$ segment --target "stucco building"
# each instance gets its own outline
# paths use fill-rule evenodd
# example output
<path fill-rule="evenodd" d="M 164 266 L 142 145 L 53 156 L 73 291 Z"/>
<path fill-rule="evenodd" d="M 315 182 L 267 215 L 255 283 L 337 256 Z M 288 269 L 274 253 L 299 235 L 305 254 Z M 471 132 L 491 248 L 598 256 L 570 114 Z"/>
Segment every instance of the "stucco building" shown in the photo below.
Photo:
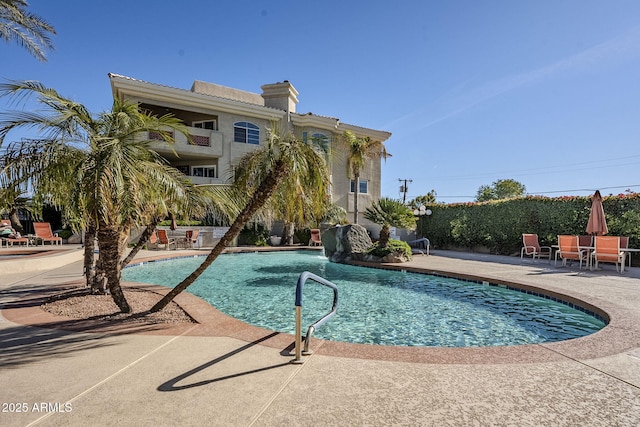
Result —
<path fill-rule="evenodd" d="M 155 149 L 174 166 L 188 176 L 197 184 L 228 184 L 233 174 L 233 168 L 242 156 L 264 143 L 267 128 L 275 121 L 280 129 L 289 130 L 303 138 L 320 138 L 333 145 L 346 129 L 360 137 L 367 137 L 383 143 L 392 135 L 388 132 L 366 128 L 344 123 L 337 118 L 297 112 L 298 92 L 289 81 L 261 85 L 262 94 L 254 93 L 196 80 L 189 90 L 176 88 L 148 82 L 116 74 L 108 74 L 114 97 L 139 103 L 142 108 L 159 115 L 171 113 L 186 124 L 192 137 L 190 141 L 182 135 L 175 135 L 175 144 L 171 147 L 167 144 L 159 141 Z M 330 168 L 332 187 L 332 201 L 347 210 L 349 220 L 353 218 L 353 191 L 355 183 L 347 177 L 346 156 L 332 156 Z M 371 203 L 380 198 L 381 159 L 370 160 L 361 174 L 359 186 L 360 192 L 358 207 L 360 214 L 360 222 L 366 225 L 361 214 Z"/>

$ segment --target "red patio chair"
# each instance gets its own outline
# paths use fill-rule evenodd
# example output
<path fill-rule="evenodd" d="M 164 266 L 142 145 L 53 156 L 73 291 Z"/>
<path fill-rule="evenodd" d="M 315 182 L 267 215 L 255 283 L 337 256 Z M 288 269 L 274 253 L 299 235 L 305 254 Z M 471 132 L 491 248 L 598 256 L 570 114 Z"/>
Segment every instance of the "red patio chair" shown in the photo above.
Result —
<path fill-rule="evenodd" d="M 46 242 L 50 242 L 52 245 L 56 244 L 60 245 L 62 242 L 62 238 L 52 232 L 50 223 L 46 222 L 33 222 L 35 236 L 37 241 L 41 241 L 44 247 Z"/>
<path fill-rule="evenodd" d="M 624 272 L 626 253 L 620 250 L 621 247 L 620 242 L 620 237 L 616 236 L 595 236 L 595 248 L 592 254 L 593 259 L 595 262 L 595 268 L 597 269 L 600 262 L 614 263 L 616 266 L 616 271 Z"/>
<path fill-rule="evenodd" d="M 547 246 L 540 246 L 538 240 L 538 234 L 522 234 L 523 246 L 521 250 L 521 259 L 523 259 L 524 255 L 531 256 L 534 262 L 537 257 L 538 261 L 541 258 L 546 258 L 551 262 L 551 247 Z"/>
<path fill-rule="evenodd" d="M 579 240 L 579 236 L 563 235 L 558 235 L 558 242 L 559 248 L 555 255 L 555 263 L 556 265 L 559 257 L 562 259 L 562 265 L 566 266 L 567 260 L 578 260 L 580 270 L 582 267 L 582 262 L 584 261 L 588 263 L 589 258 L 588 257 L 589 251 L 584 249 L 580 249 Z"/>

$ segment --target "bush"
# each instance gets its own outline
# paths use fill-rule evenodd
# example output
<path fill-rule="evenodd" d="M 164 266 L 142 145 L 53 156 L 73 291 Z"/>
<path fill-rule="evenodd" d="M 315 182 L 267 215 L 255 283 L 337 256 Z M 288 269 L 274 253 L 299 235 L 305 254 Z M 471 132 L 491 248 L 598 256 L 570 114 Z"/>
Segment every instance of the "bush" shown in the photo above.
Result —
<path fill-rule="evenodd" d="M 67 229 L 63 229 L 58 232 L 58 236 L 63 239 L 69 239 L 73 234 L 73 232 L 71 230 Z"/>
<path fill-rule="evenodd" d="M 549 246 L 557 243 L 557 235 L 563 234 L 576 235 L 585 234 L 591 206 L 590 197 L 572 196 L 553 198 L 537 196 L 530 196 L 521 198 L 475 203 L 445 204 L 435 204 L 427 206 L 432 212 L 432 216 L 419 218 L 419 234 L 429 238 L 432 246 L 438 248 L 455 248 L 470 250 L 488 248 L 492 253 L 510 255 L 519 253 L 522 246 L 522 233 L 538 233 L 540 245 Z M 630 236 L 630 247 L 640 247 L 640 193 L 605 196 L 603 200 L 604 209 L 609 229 L 609 236 Z"/>
<path fill-rule="evenodd" d="M 266 229 L 264 225 L 260 224 L 252 225 L 245 226 L 245 227 L 240 233 L 238 237 L 238 245 L 261 246 L 266 246 L 269 238 L 269 230 Z"/>
<path fill-rule="evenodd" d="M 388 245 L 383 248 L 379 247 L 379 242 L 374 243 L 372 247 L 367 251 L 368 254 L 376 256 L 382 258 L 389 254 L 398 252 L 405 256 L 408 260 L 412 258 L 412 251 L 410 247 L 406 242 L 398 240 L 393 239 L 389 239 Z"/>

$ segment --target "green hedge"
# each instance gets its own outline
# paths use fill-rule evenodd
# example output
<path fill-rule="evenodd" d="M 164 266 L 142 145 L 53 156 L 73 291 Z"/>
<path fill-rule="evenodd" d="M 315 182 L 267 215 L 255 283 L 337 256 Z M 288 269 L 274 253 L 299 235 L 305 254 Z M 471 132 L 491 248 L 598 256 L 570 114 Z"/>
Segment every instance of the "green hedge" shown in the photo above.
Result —
<path fill-rule="evenodd" d="M 590 197 L 571 197 L 549 198 L 537 196 L 529 197 L 479 203 L 448 204 L 434 204 L 427 207 L 433 212 L 429 217 L 423 217 L 418 221 L 419 233 L 429 238 L 432 246 L 439 248 L 464 248 L 470 250 L 485 248 L 493 253 L 510 255 L 519 253 L 522 246 L 522 233 L 538 233 L 541 245 L 557 244 L 557 235 L 562 234 L 578 235 L 585 234 L 591 206 Z M 640 247 L 640 193 L 604 197 L 603 204 L 610 235 L 630 236 L 630 247 Z"/>

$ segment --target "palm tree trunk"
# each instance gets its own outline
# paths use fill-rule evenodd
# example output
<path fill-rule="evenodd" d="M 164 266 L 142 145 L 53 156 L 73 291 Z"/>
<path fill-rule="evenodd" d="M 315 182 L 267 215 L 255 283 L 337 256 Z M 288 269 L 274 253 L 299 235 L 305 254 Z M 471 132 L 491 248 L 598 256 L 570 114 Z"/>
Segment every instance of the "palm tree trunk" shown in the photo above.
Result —
<path fill-rule="evenodd" d="M 380 248 L 384 248 L 388 246 L 388 244 L 390 236 L 390 230 L 389 226 L 385 224 L 382 228 L 380 232 L 380 235 L 378 245 Z"/>
<path fill-rule="evenodd" d="M 239 234 L 247 223 L 252 217 L 268 200 L 277 188 L 287 170 L 287 164 L 282 160 L 278 160 L 272 170 L 261 183 L 245 207 L 240 213 L 229 229 L 212 250 L 199 267 L 174 288 L 148 311 L 153 313 L 163 309 L 168 304 L 180 293 L 193 283 L 215 260 L 224 250 Z"/>
<path fill-rule="evenodd" d="M 18 214 L 18 210 L 15 208 L 11 208 L 9 216 L 11 222 L 12 228 L 13 228 L 18 232 L 22 234 L 24 234 L 24 229 L 20 221 L 19 215 Z"/>
<path fill-rule="evenodd" d="M 120 267 L 123 268 L 131 262 L 131 261 L 148 241 L 151 234 L 155 231 L 157 223 L 155 222 L 147 226 L 139 238 L 138 242 L 132 249 L 125 259 L 120 263 Z"/>
<path fill-rule="evenodd" d="M 354 182 L 355 180 L 354 189 L 354 219 L 353 223 L 358 225 L 358 206 L 359 184 L 359 173 L 355 173 L 354 176 Z"/>
<path fill-rule="evenodd" d="M 93 293 L 97 293 L 98 291 L 95 279 L 96 274 L 95 265 L 95 235 L 96 231 L 94 225 L 88 225 L 84 233 L 84 272 L 87 287 L 91 287 Z"/>
<path fill-rule="evenodd" d="M 294 244 L 294 238 L 295 224 L 292 222 L 285 222 L 283 230 L 283 240 L 282 244 L 286 246 L 290 246 Z"/>
<path fill-rule="evenodd" d="M 121 235 L 119 230 L 109 227 L 102 223 L 97 232 L 100 252 L 99 258 L 100 260 L 100 271 L 106 279 L 107 286 L 115 303 L 123 313 L 130 313 L 131 309 L 125 297 L 120 284 L 121 274 L 120 262 L 122 250 L 121 249 Z"/>

